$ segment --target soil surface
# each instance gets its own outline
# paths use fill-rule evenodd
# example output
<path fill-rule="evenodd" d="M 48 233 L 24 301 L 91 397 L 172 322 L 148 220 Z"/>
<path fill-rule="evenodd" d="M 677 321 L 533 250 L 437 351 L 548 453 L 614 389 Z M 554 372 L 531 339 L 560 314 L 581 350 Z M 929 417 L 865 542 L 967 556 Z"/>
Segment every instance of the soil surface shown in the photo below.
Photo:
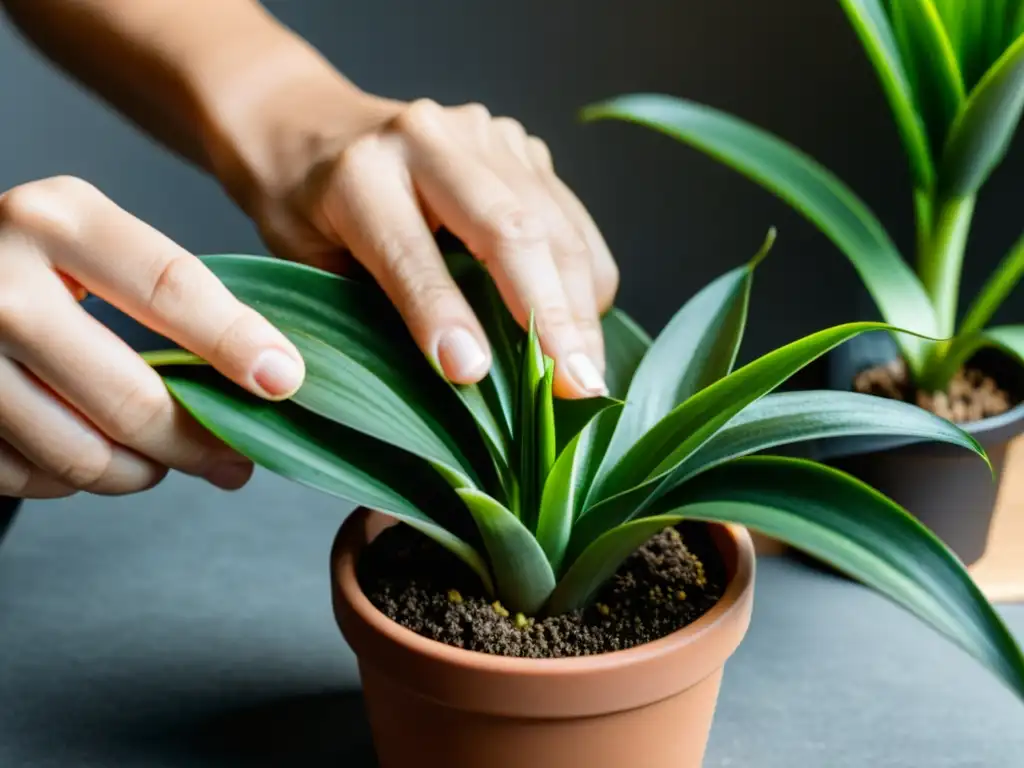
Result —
<path fill-rule="evenodd" d="M 720 599 L 726 579 L 723 566 L 707 531 L 702 525 L 686 523 L 660 532 L 628 558 L 585 610 L 537 620 L 511 614 L 499 603 L 487 598 L 477 577 L 464 564 L 434 542 L 405 525 L 397 525 L 383 532 L 361 556 L 358 569 L 359 582 L 372 603 L 391 619 L 424 636 L 459 648 L 507 656 L 545 658 L 591 655 L 625 649 L 661 638 L 687 625 L 705 613 Z"/>
<path fill-rule="evenodd" d="M 904 362 L 900 360 L 862 371 L 855 379 L 853 388 L 859 392 L 913 403 L 951 421 L 958 423 L 971 422 L 1004 413 L 1016 404 L 1007 391 L 999 387 L 993 378 L 976 369 L 969 368 L 961 369 L 951 381 L 946 391 L 931 393 L 917 390 L 912 386 Z"/>

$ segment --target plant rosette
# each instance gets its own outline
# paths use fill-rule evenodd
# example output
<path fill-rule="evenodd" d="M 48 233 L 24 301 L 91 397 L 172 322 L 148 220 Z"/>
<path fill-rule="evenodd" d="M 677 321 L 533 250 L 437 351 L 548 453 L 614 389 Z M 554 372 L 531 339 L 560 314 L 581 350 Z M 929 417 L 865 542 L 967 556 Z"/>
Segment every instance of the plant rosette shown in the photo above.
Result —
<path fill-rule="evenodd" d="M 665 133 L 725 163 L 785 201 L 820 229 L 849 258 L 886 322 L 921 335 L 891 332 L 892 344 L 881 356 L 866 338 L 834 352 L 832 389 L 851 389 L 914 402 L 962 425 L 990 450 L 998 471 L 1008 440 L 1024 431 L 1020 364 L 1024 353 L 1024 325 L 989 326 L 990 320 L 1024 274 L 1024 236 L 1013 245 L 961 317 L 958 312 L 962 268 L 979 192 L 1006 153 L 1024 110 L 1024 0 L 838 0 L 878 76 L 909 162 L 917 237 L 912 261 L 905 260 L 879 220 L 846 184 L 803 152 L 772 134 L 709 106 L 657 94 L 632 94 L 587 108 L 587 120 L 617 119 L 638 123 Z M 929 446 L 889 450 L 890 441 L 845 440 L 829 449 L 835 463 L 890 495 L 937 532 L 969 563 L 978 559 L 985 548 L 997 489 L 977 466 Z M 1018 563 L 1001 571 L 1014 574 L 1024 599 L 1024 562 L 1011 550 Z M 1022 504 L 1007 512 L 1024 516 Z M 978 354 L 991 348 L 1000 354 Z M 864 366 L 851 370 L 851 360 Z"/>
<path fill-rule="evenodd" d="M 333 598 L 339 625 L 358 657 L 377 750 L 385 768 L 415 764 L 467 768 L 529 764 L 542 768 L 563 768 L 568 754 L 599 768 L 639 765 L 700 766 L 723 666 L 748 627 L 755 565 L 747 527 L 805 551 L 876 590 L 951 640 L 1024 699 L 1024 655 L 1004 624 L 949 548 L 894 502 L 841 471 L 805 459 L 768 455 L 764 452 L 810 440 L 873 435 L 913 436 L 956 446 L 984 466 L 987 458 L 976 441 L 952 423 L 907 403 L 851 392 L 774 393 L 791 375 L 845 341 L 888 324 L 852 323 L 819 331 L 735 369 L 755 267 L 769 247 L 771 237 L 757 257 L 713 281 L 683 305 L 655 340 L 618 309 L 604 317 L 609 398 L 555 400 L 552 362 L 543 355 L 532 325 L 522 330 L 508 314 L 487 272 L 467 255 L 452 255 L 448 265 L 487 331 L 494 355 L 490 374 L 476 386 L 452 386 L 419 352 L 396 310 L 376 286 L 292 263 L 251 256 L 207 256 L 204 261 L 239 299 L 258 310 L 296 343 L 306 362 L 307 380 L 288 402 L 266 402 L 249 395 L 184 350 L 148 353 L 174 396 L 198 421 L 229 445 L 273 473 L 365 507 L 343 523 L 332 557 Z"/>

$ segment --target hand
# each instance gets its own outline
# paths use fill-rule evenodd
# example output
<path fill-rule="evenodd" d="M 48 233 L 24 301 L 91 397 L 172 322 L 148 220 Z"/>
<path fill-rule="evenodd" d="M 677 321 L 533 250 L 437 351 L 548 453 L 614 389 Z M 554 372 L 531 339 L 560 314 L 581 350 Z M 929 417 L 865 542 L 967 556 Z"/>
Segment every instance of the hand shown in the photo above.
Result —
<path fill-rule="evenodd" d="M 604 354 L 599 315 L 611 305 L 619 283 L 617 269 L 603 238 L 582 204 L 555 173 L 547 146 L 510 118 L 493 118 L 481 104 L 445 108 L 426 100 L 407 104 L 322 88 L 322 79 L 277 89 L 239 122 L 248 125 L 229 154 L 242 159 L 221 176 L 229 190 L 256 221 L 270 249 L 280 256 L 337 271 L 350 254 L 365 266 L 398 308 L 420 348 L 456 383 L 474 383 L 486 375 L 492 358 L 485 334 L 447 270 L 431 233 L 444 225 L 489 269 L 509 310 L 524 327 L 533 309 L 542 348 L 556 363 L 555 392 L 562 397 L 585 397 L 604 393 Z"/>
<path fill-rule="evenodd" d="M 0 196 L 0 495 L 33 498 L 66 496 L 80 489 L 102 494 L 123 494 L 150 488 L 171 468 L 202 477 L 227 490 L 242 486 L 251 474 L 252 465 L 200 428 L 171 398 L 159 375 L 119 338 L 83 310 L 78 301 L 90 291 L 204 359 L 243 388 L 271 400 L 287 397 L 297 389 L 305 373 L 300 355 L 280 333 L 254 311 L 238 302 L 201 262 L 155 230 L 126 213 L 85 182 L 67 177 L 29 183 Z"/>

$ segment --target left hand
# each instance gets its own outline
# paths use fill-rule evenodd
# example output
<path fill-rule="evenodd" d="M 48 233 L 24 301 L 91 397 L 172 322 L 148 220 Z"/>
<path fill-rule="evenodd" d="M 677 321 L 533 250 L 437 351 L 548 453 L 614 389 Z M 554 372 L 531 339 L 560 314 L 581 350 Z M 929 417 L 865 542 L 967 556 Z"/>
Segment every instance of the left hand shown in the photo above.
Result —
<path fill-rule="evenodd" d="M 443 226 L 460 238 L 491 273 L 510 312 L 525 327 L 532 308 L 542 348 L 556 363 L 555 392 L 560 397 L 577 398 L 604 394 L 604 349 L 599 316 L 611 306 L 618 286 L 618 271 L 606 243 L 581 202 L 555 173 L 548 148 L 513 119 L 493 116 L 479 103 L 447 108 L 427 100 L 404 103 L 349 92 L 335 93 L 315 80 L 276 91 L 247 113 L 246 132 L 236 138 L 220 177 L 229 191 L 254 220 L 275 255 L 340 272 L 350 256 L 364 265 L 399 309 L 419 347 L 456 383 L 473 383 L 485 377 L 492 358 L 485 334 L 443 263 L 432 233 Z"/>

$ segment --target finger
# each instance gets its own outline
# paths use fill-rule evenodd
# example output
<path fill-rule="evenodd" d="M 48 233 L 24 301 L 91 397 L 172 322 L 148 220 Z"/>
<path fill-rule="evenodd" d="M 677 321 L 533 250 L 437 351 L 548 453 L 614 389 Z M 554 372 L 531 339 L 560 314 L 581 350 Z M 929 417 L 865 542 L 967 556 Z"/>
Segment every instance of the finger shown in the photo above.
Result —
<path fill-rule="evenodd" d="M 3 266 L 17 290 L 0 297 L 0 338 L 6 340 L 8 356 L 19 362 L 111 440 L 162 465 L 203 477 L 222 487 L 238 487 L 247 479 L 248 463 L 203 429 L 172 399 L 159 375 L 138 356 L 128 345 L 81 308 L 61 284 L 58 277 L 39 260 L 13 258 Z"/>
<path fill-rule="evenodd" d="M 0 408 L 0 437 L 33 464 L 62 485 L 75 489 L 110 495 L 132 493 L 153 487 L 165 476 L 166 469 L 135 453 L 112 443 L 79 416 L 71 411 L 27 372 L 9 359 L 0 357 L 0 390 L 5 394 Z"/>
<path fill-rule="evenodd" d="M 75 493 L 76 489 L 61 483 L 27 460 L 11 446 L 0 439 L 0 495 L 24 499 L 43 499 L 67 497 Z"/>
<path fill-rule="evenodd" d="M 550 234 L 552 250 L 574 321 L 584 340 L 588 354 L 603 375 L 605 364 L 603 338 L 591 269 L 591 253 L 581 234 L 554 197 L 541 175 L 532 165 L 528 150 L 528 136 L 520 123 L 508 118 L 499 118 L 493 121 L 493 129 L 498 135 L 505 151 L 493 153 L 493 161 L 518 195 L 533 212 L 543 218 Z"/>
<path fill-rule="evenodd" d="M 397 144 L 374 139 L 360 142 L 349 148 L 337 170 L 328 204 L 331 225 L 348 244 L 354 255 L 374 277 L 398 309 L 418 345 L 452 382 L 468 384 L 481 380 L 490 369 L 491 357 L 485 333 L 447 268 L 417 201 Z"/>
<path fill-rule="evenodd" d="M 37 182 L 7 193 L 1 200 L 0 220 L 34 241 L 57 269 L 137 320 L 208 361 L 224 375 L 259 396 L 274 399 L 288 397 L 299 388 L 304 374 L 302 359 L 291 343 L 257 312 L 238 301 L 201 261 L 159 232 L 125 212 L 86 182 L 62 178 Z"/>
<path fill-rule="evenodd" d="M 604 238 L 589 212 L 575 194 L 555 173 L 550 152 L 546 144 L 537 137 L 528 137 L 526 148 L 532 166 L 540 175 L 553 197 L 584 239 L 592 259 L 591 270 L 594 287 L 593 291 L 599 312 L 602 314 L 612 307 L 619 286 L 619 270 Z"/>
<path fill-rule="evenodd" d="M 575 323 L 548 240 L 548 233 L 543 220 L 529 212 L 505 182 L 487 166 L 464 152 L 445 132 L 428 106 L 418 112 L 408 111 L 402 127 L 412 146 L 410 159 L 415 183 L 429 206 L 437 212 L 442 221 L 490 271 L 504 300 L 519 323 L 525 325 L 532 310 L 544 350 L 556 362 L 556 392 L 562 397 L 583 397 L 603 393 L 606 388 L 598 368 L 586 353 L 586 345 Z"/>

